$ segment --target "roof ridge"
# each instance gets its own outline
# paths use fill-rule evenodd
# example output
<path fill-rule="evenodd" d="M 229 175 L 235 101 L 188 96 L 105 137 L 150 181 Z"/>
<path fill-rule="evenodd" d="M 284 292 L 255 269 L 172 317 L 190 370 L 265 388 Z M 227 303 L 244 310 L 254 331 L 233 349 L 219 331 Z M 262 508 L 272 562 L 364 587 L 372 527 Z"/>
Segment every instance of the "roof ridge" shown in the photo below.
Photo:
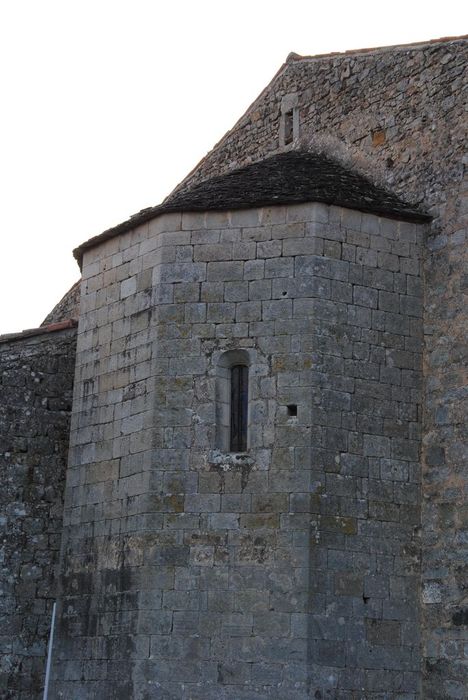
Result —
<path fill-rule="evenodd" d="M 310 55 L 302 55 L 292 52 L 287 57 L 286 62 L 288 63 L 334 57 L 345 57 L 350 55 L 363 54 L 368 54 L 374 52 L 383 52 L 399 50 L 416 49 L 422 49 L 429 46 L 438 44 L 449 43 L 460 41 L 464 41 L 468 39 L 468 35 L 461 35 L 459 36 L 443 37 L 435 39 L 430 39 L 417 42 L 413 42 L 405 44 L 395 44 L 376 47 L 367 47 L 356 49 L 351 49 L 343 51 L 332 52 Z"/>

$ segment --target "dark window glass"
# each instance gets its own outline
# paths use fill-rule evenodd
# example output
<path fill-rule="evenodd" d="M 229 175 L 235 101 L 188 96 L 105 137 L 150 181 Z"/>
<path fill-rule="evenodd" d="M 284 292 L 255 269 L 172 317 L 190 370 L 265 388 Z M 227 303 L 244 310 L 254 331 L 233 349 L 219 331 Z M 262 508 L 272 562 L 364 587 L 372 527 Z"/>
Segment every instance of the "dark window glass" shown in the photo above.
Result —
<path fill-rule="evenodd" d="M 235 452 L 241 452 L 246 451 L 247 447 L 248 393 L 248 368 L 243 365 L 236 365 L 231 368 L 231 406 L 230 429 L 230 451 Z"/>

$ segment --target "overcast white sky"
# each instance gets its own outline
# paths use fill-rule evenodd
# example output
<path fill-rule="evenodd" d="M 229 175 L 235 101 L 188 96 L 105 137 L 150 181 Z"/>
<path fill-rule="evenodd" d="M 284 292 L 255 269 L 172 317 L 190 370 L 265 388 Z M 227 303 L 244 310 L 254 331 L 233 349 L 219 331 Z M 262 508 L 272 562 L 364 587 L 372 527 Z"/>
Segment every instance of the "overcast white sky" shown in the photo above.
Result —
<path fill-rule="evenodd" d="M 468 9 L 463 0 L 425 1 L 395 0 L 381 4 L 364 1 L 321 2 L 310 0 L 216 0 L 0 0 L 0 215 L 1 237 L 0 270 L 0 334 L 37 326 L 80 274 L 71 252 L 74 247 L 144 207 L 158 204 L 235 122 L 273 76 L 290 51 L 306 55 L 357 48 L 405 43 L 467 33 Z"/>

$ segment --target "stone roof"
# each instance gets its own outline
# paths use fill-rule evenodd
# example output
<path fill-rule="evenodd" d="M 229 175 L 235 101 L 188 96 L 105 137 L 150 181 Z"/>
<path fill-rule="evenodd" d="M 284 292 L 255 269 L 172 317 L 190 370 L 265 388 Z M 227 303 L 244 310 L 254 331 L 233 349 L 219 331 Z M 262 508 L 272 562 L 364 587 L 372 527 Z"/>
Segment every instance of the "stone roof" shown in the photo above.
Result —
<path fill-rule="evenodd" d="M 381 214 L 389 217 L 415 221 L 426 221 L 430 218 L 382 188 L 374 185 L 365 177 L 322 155 L 299 151 L 289 151 L 243 167 L 229 173 L 203 182 L 184 192 L 176 193 L 165 201 L 164 207 L 176 207 L 182 210 L 199 210 L 234 209 L 314 201 Z"/>
<path fill-rule="evenodd" d="M 304 151 L 288 151 L 202 182 L 185 191 L 175 192 L 160 205 L 143 210 L 126 221 L 87 241 L 73 251 L 80 264 L 85 250 L 113 237 L 130 230 L 164 213 L 203 211 L 218 211 L 310 202 L 318 202 L 335 205 L 413 222 L 428 222 L 430 217 L 381 187 L 375 185 L 362 175 L 348 169 L 336 161 L 323 155 Z"/>

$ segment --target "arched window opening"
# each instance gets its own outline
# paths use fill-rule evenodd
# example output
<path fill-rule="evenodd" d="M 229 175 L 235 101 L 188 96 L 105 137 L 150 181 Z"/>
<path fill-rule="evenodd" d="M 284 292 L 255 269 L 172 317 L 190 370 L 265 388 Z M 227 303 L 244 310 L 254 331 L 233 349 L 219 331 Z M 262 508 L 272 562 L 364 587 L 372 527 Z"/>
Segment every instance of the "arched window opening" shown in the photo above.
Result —
<path fill-rule="evenodd" d="M 249 353 L 244 349 L 227 350 L 219 356 L 216 363 L 216 436 L 215 440 L 216 448 L 224 452 L 246 452 L 249 448 L 249 411 L 248 407 L 249 399 L 249 367 L 251 363 Z"/>
<path fill-rule="evenodd" d="M 247 450 L 248 407 L 248 367 L 244 365 L 234 365 L 231 369 L 231 389 L 230 412 L 230 452 L 243 452 Z"/>

